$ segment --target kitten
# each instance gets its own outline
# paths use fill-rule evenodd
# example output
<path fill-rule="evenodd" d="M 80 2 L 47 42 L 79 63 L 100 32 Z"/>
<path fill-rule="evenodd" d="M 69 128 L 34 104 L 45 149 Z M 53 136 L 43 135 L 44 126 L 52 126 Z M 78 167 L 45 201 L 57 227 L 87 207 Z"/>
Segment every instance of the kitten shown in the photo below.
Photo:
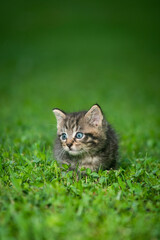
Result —
<path fill-rule="evenodd" d="M 69 170 L 72 170 L 84 168 L 89 168 L 93 171 L 98 171 L 99 167 L 104 170 L 112 168 L 113 170 L 116 166 L 116 162 L 118 153 L 118 144 L 117 137 L 114 130 L 111 126 L 105 119 L 101 109 L 97 104 L 94 104 L 89 111 L 76 112 L 72 113 L 66 113 L 57 108 L 53 109 L 55 115 L 57 120 L 57 138 L 55 142 L 54 150 L 54 154 L 57 161 L 61 164 L 65 164 L 69 165 Z"/>

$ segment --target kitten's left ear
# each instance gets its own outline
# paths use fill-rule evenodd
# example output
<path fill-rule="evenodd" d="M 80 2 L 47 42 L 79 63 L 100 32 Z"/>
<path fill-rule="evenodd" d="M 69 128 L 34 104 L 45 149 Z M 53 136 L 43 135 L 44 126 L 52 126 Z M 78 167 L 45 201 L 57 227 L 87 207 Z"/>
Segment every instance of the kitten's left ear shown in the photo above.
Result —
<path fill-rule="evenodd" d="M 57 127 L 59 127 L 64 119 L 66 118 L 66 114 L 62 111 L 60 109 L 54 108 L 53 111 L 56 117 L 57 121 Z"/>
<path fill-rule="evenodd" d="M 93 105 L 89 111 L 85 114 L 85 117 L 86 119 L 89 123 L 90 124 L 96 127 L 101 126 L 102 124 L 103 116 L 101 108 L 96 104 L 94 105 Z"/>

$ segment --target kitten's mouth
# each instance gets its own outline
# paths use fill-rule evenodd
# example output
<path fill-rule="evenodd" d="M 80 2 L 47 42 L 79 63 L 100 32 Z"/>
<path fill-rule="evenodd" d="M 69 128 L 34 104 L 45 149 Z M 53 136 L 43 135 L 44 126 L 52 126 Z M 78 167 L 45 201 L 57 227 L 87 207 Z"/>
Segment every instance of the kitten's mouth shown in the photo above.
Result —
<path fill-rule="evenodd" d="M 76 151 L 78 150 L 70 150 L 67 152 L 71 155 L 79 155 L 83 153 L 83 151 L 82 150 Z"/>

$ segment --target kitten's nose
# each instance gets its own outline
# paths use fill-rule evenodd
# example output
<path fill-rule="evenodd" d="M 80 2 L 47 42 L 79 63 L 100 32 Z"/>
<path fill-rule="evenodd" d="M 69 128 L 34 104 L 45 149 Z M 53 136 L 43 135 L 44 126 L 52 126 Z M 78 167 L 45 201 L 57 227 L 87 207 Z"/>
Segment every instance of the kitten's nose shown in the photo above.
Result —
<path fill-rule="evenodd" d="M 67 145 L 70 149 L 72 145 L 72 143 L 67 143 Z"/>

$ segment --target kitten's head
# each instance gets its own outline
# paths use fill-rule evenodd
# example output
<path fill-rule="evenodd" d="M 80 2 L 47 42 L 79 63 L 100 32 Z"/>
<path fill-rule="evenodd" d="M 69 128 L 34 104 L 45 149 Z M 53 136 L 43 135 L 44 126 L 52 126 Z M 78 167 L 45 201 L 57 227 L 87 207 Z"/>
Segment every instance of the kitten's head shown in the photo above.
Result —
<path fill-rule="evenodd" d="M 61 143 L 63 149 L 71 155 L 78 155 L 89 152 L 97 150 L 102 146 L 102 143 L 106 136 L 104 130 L 106 126 L 106 122 L 104 119 L 104 117 L 100 107 L 96 104 L 97 105 L 93 105 L 89 111 L 87 111 L 72 113 L 67 114 L 61 110 L 56 108 L 53 111 L 56 117 L 57 121 L 57 133 Z"/>

